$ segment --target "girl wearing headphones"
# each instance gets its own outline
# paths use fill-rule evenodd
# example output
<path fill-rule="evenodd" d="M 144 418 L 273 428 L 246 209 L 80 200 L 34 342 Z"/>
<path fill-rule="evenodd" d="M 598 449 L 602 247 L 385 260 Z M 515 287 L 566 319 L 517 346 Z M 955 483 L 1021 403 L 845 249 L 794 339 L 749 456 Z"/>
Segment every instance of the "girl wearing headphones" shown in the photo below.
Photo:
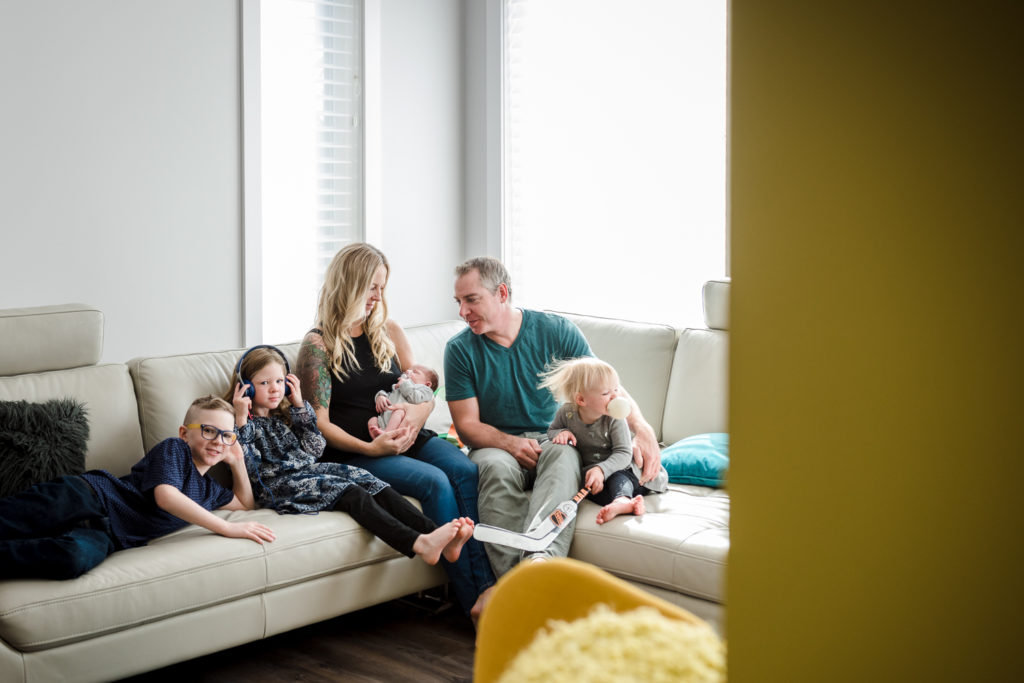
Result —
<path fill-rule="evenodd" d="M 438 526 L 387 484 L 362 469 L 340 463 L 318 462 L 327 442 L 317 428 L 316 416 L 311 406 L 302 399 L 299 378 L 292 374 L 283 353 L 275 347 L 262 345 L 246 351 L 237 365 L 229 398 L 234 408 L 236 425 L 257 504 L 284 513 L 314 513 L 323 510 L 337 510 L 349 513 L 356 521 L 398 551 L 410 557 L 417 555 L 429 564 L 436 564 L 442 556 L 451 563 L 458 560 L 463 545 L 473 534 L 473 521 L 465 516 Z"/>

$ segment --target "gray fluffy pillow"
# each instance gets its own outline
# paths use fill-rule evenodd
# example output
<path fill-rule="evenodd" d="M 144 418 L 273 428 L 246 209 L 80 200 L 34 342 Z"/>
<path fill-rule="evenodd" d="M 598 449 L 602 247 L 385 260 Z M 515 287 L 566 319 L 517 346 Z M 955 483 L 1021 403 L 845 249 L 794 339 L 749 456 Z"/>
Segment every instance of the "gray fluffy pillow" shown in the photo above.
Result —
<path fill-rule="evenodd" d="M 66 474 L 81 474 L 85 469 L 85 455 L 89 429 L 86 410 L 83 405 L 71 399 L 65 398 L 36 403 L 24 401 L 0 401 L 0 497 L 5 497 L 21 491 L 38 482 L 47 481 Z"/>

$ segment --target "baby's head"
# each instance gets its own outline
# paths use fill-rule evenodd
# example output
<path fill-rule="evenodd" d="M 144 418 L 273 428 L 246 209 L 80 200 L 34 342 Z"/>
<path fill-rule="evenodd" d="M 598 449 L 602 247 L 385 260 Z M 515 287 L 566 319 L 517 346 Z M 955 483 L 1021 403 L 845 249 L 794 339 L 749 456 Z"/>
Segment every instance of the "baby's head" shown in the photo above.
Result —
<path fill-rule="evenodd" d="M 404 374 L 409 380 L 417 384 L 425 385 L 436 391 L 439 385 L 439 376 L 435 371 L 427 366 L 420 364 L 413 364 Z"/>
<path fill-rule="evenodd" d="M 540 388 L 548 388 L 558 401 L 565 403 L 570 402 L 580 406 L 586 406 L 602 414 L 607 414 L 607 403 L 618 396 L 619 378 L 614 368 L 605 362 L 593 357 L 583 357 L 555 363 L 541 375 L 542 381 Z"/>
<path fill-rule="evenodd" d="M 234 423 L 234 412 L 230 403 L 219 397 L 207 395 L 192 402 L 186 413 L 183 424 L 179 429 L 179 437 L 188 444 L 195 464 L 202 472 L 223 459 L 227 449 L 237 441 L 237 434 Z"/>

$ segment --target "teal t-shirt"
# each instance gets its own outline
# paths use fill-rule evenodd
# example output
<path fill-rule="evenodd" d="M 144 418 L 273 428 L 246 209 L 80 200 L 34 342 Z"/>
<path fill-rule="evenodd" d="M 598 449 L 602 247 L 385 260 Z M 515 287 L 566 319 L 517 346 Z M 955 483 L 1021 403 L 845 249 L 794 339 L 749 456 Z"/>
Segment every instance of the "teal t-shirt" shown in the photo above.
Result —
<path fill-rule="evenodd" d="M 445 394 L 448 401 L 478 398 L 481 421 L 506 433 L 546 432 L 558 406 L 550 391 L 538 388 L 540 374 L 553 361 L 593 355 L 581 331 L 572 322 L 558 315 L 523 309 L 522 325 L 515 340 L 508 349 L 481 335 L 475 335 L 468 327 L 447 342 L 444 356 Z"/>

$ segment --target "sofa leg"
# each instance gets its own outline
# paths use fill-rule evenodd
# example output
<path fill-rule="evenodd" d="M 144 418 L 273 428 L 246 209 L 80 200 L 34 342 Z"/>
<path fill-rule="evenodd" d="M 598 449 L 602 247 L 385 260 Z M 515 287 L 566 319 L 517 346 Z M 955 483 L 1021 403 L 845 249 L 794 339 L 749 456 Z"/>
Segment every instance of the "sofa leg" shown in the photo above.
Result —
<path fill-rule="evenodd" d="M 455 603 L 450 593 L 449 584 L 445 584 L 402 597 L 398 601 L 432 615 L 437 615 L 453 607 Z"/>

